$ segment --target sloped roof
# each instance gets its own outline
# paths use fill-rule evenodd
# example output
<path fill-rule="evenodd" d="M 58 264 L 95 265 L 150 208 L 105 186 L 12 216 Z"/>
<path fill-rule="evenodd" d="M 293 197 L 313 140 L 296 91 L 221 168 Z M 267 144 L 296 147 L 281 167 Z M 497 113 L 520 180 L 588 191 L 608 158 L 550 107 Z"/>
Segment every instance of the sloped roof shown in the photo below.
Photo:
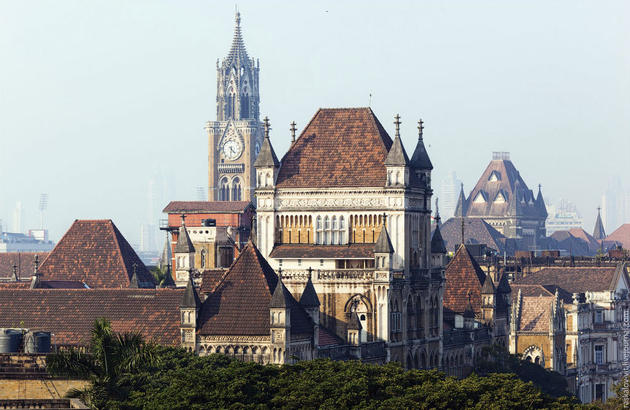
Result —
<path fill-rule="evenodd" d="M 394 252 L 394 249 L 392 244 L 386 227 L 384 227 L 379 234 L 379 236 L 374 246 L 374 253 L 385 253 L 390 254 Z"/>
<path fill-rule="evenodd" d="M 469 302 L 469 293 L 470 295 L 470 301 L 476 313 L 481 312 L 481 291 L 486 275 L 467 249 L 461 245 L 446 268 L 445 273 L 446 280 L 443 299 L 444 307 L 449 309 L 454 312 L 462 314 L 466 309 Z"/>
<path fill-rule="evenodd" d="M 138 331 L 146 338 L 165 345 L 176 346 L 180 340 L 180 317 L 179 304 L 184 289 L 27 289 L 21 290 L 0 288 L 0 327 L 16 327 L 23 321 L 24 327 L 34 330 L 49 331 L 54 334 L 53 343 L 60 344 L 86 346 L 89 342 L 94 321 L 102 317 L 110 319 L 114 331 L 119 332 Z"/>
<path fill-rule="evenodd" d="M 226 271 L 225 269 L 212 269 L 210 270 L 204 270 L 202 273 L 202 279 L 200 289 L 200 293 L 211 293 L 220 282 L 222 278 Z"/>
<path fill-rule="evenodd" d="M 550 328 L 551 312 L 555 298 L 552 296 L 522 296 L 520 319 L 518 323 L 517 330 L 521 331 L 540 332 L 548 332 Z"/>
<path fill-rule="evenodd" d="M 188 282 L 181 300 L 180 307 L 185 308 L 199 308 L 201 305 L 201 303 L 196 290 L 193 282 L 192 277 L 189 276 Z"/>
<path fill-rule="evenodd" d="M 622 225 L 616 230 L 607 237 L 606 236 L 605 242 L 611 242 L 615 241 L 621 243 L 624 249 L 630 249 L 630 222 Z"/>
<path fill-rule="evenodd" d="M 282 159 L 276 184 L 277 188 L 330 188 L 353 187 L 385 187 L 386 175 L 385 160 L 392 145 L 392 140 L 370 108 L 335 108 L 333 109 L 319 109 L 296 141 Z"/>
<path fill-rule="evenodd" d="M 396 136 L 385 160 L 385 166 L 408 166 L 409 160 L 407 154 L 402 144 L 402 142 L 399 136 Z"/>
<path fill-rule="evenodd" d="M 142 286 L 154 286 L 154 280 L 151 274 L 130 245 L 111 220 L 76 220 L 39 267 L 39 271 L 42 280 L 85 282 L 90 288 L 118 288 L 130 286 L 135 264 L 138 279 Z"/>
<path fill-rule="evenodd" d="M 320 302 L 316 292 L 310 275 L 303 291 L 300 297 L 299 303 L 304 307 L 316 307 L 320 306 Z"/>
<path fill-rule="evenodd" d="M 598 214 L 596 220 L 596 222 L 594 228 L 593 237 L 597 240 L 601 240 L 606 238 L 605 230 L 604 229 L 600 213 L 598 208 Z"/>
<path fill-rule="evenodd" d="M 440 226 L 436 223 L 436 227 L 432 236 L 431 241 L 431 253 L 446 254 L 447 252 L 443 238 L 442 238 Z"/>
<path fill-rule="evenodd" d="M 17 270 L 18 278 L 23 279 L 30 279 L 33 274 L 35 257 L 38 256 L 40 265 L 45 260 L 49 253 L 50 252 L 8 252 L 6 253 L 0 253 L 0 278 L 13 278 L 13 265 L 17 266 Z"/>
<path fill-rule="evenodd" d="M 264 335 L 269 335 L 270 330 L 269 319 L 269 310 L 271 298 L 278 282 L 278 277 L 274 271 L 250 240 L 238 257 L 222 278 L 220 282 L 215 289 L 202 304 L 199 317 L 201 325 L 198 332 L 202 335 L 241 335 L 245 336 Z M 305 334 L 313 331 L 313 326 L 309 316 L 293 297 L 289 293 L 291 312 L 291 330 L 293 334 Z"/>
<path fill-rule="evenodd" d="M 497 217 L 511 215 L 543 218 L 547 216 L 545 206 L 537 203 L 533 193 L 527 186 L 512 162 L 508 159 L 493 159 L 482 174 L 466 201 L 466 216 L 473 217 L 493 216 Z M 496 200 L 499 196 L 503 196 L 503 200 Z M 479 197 L 485 200 L 474 201 Z"/>
<path fill-rule="evenodd" d="M 409 164 L 412 168 L 420 170 L 432 170 L 433 166 L 431 162 L 423 141 L 422 134 L 420 132 L 418 141 L 414 151 L 412 155 L 411 160 Z"/>
<path fill-rule="evenodd" d="M 483 219 L 477 218 L 464 218 L 464 239 L 466 244 L 484 244 L 502 254 L 505 249 L 505 236 L 487 223 Z M 461 218 L 457 217 L 453 217 L 443 223 L 440 229 L 443 240 L 447 250 L 452 251 L 456 249 L 461 243 Z"/>
<path fill-rule="evenodd" d="M 195 249 L 187 230 L 183 224 L 179 229 L 179 233 L 176 245 L 174 251 L 176 253 L 194 253 Z"/>
<path fill-rule="evenodd" d="M 248 201 L 171 201 L 163 210 L 164 213 L 172 213 L 177 214 L 182 213 L 186 214 L 203 213 L 243 213 L 252 203 Z"/>
<path fill-rule="evenodd" d="M 613 290 L 619 275 L 623 268 L 623 264 L 616 267 L 547 267 L 518 279 L 514 281 L 514 284 L 523 284 L 554 285 L 572 294 L 590 291 L 600 291 Z"/>
<path fill-rule="evenodd" d="M 280 163 L 271 144 L 268 134 L 263 140 L 262 146 L 256 159 L 254 163 L 254 167 L 271 167 L 275 168 L 280 166 Z"/>
<path fill-rule="evenodd" d="M 589 245 L 589 243 L 580 237 L 575 236 L 569 231 L 560 230 L 555 232 L 549 237 L 557 243 L 553 245 L 560 250 L 568 251 L 572 256 L 590 256 L 595 253 Z"/>

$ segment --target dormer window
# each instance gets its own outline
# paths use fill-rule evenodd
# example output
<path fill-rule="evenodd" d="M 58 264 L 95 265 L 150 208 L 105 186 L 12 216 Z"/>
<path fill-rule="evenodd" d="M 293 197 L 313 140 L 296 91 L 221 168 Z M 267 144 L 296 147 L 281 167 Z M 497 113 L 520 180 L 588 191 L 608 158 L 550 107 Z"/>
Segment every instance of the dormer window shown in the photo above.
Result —
<path fill-rule="evenodd" d="M 488 181 L 492 182 L 499 181 L 501 180 L 501 176 L 499 172 L 497 171 L 492 171 L 492 172 L 489 178 L 488 177 Z"/>
<path fill-rule="evenodd" d="M 485 194 L 484 196 L 483 191 L 479 191 L 475 197 L 473 201 L 473 203 L 485 203 L 486 201 Z"/>
<path fill-rule="evenodd" d="M 494 200 L 495 203 L 504 203 L 506 202 L 506 198 L 503 192 L 498 192 Z"/>

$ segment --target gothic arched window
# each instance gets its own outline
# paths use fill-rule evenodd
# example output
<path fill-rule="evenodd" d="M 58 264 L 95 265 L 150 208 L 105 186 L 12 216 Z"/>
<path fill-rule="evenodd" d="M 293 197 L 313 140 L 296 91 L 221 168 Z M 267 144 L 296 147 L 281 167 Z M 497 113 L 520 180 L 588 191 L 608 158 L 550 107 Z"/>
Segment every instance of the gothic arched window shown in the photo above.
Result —
<path fill-rule="evenodd" d="M 241 190 L 241 185 L 239 177 L 235 177 L 232 182 L 232 192 L 231 197 L 233 201 L 240 201 L 242 197 Z"/>
<path fill-rule="evenodd" d="M 322 242 L 322 220 L 321 216 L 317 216 L 316 221 L 316 238 L 315 243 L 317 244 L 321 244 Z"/>
<path fill-rule="evenodd" d="M 250 117 L 249 112 L 249 96 L 247 90 L 246 88 L 241 96 L 241 108 L 240 106 L 241 112 L 241 118 L 248 118 Z"/>
<path fill-rule="evenodd" d="M 346 228 L 345 223 L 344 216 L 340 216 L 339 221 L 339 244 L 345 244 L 345 232 Z"/>
<path fill-rule="evenodd" d="M 330 244 L 330 220 L 328 216 L 325 216 L 324 219 L 324 244 Z"/>
<path fill-rule="evenodd" d="M 201 250 L 200 261 L 201 267 L 204 268 L 206 267 L 206 250 L 204 249 Z"/>
<path fill-rule="evenodd" d="M 338 242 L 338 229 L 339 229 L 338 225 L 338 221 L 336 216 L 333 216 L 332 219 L 332 230 L 331 234 L 332 238 L 332 244 L 337 244 Z"/>
<path fill-rule="evenodd" d="M 220 185 L 219 194 L 219 200 L 222 201 L 229 201 L 230 194 L 229 183 L 227 177 L 223 177 L 220 182 L 219 187 Z"/>

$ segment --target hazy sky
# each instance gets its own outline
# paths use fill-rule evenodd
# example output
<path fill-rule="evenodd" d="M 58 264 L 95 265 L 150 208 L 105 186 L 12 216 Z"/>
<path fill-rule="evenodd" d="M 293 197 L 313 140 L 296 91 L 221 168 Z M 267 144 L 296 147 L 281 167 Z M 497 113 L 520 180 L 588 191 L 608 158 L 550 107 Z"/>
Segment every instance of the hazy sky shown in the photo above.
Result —
<path fill-rule="evenodd" d="M 270 116 L 272 143 L 281 157 L 289 146 L 289 123 L 295 119 L 300 131 L 319 107 L 367 106 L 372 93 L 371 107 L 391 134 L 394 114 L 402 115 L 402 137 L 408 152 L 412 151 L 417 137 L 416 122 L 420 116 L 425 120 L 425 141 L 435 168 L 433 180 L 437 182 L 454 170 L 469 192 L 495 151 L 508 151 L 530 188 L 542 183 L 544 196 L 572 200 L 585 217 L 585 228 L 592 230 L 596 208 L 610 176 L 630 180 L 630 1 L 459 1 L 238 2 L 248 55 L 260 59 L 261 114 Z M 48 227 L 56 241 L 76 218 L 111 218 L 132 243 L 138 243 L 139 225 L 147 219 L 149 181 L 159 174 L 167 182 L 166 199 L 196 199 L 196 187 L 207 185 L 207 140 L 203 130 L 204 122 L 215 119 L 216 59 L 226 56 L 233 36 L 234 3 L 222 1 L 26 1 L 0 0 L 0 217 L 9 228 L 16 200 L 23 201 L 25 229 L 39 225 L 37 206 L 40 192 L 49 193 Z"/>

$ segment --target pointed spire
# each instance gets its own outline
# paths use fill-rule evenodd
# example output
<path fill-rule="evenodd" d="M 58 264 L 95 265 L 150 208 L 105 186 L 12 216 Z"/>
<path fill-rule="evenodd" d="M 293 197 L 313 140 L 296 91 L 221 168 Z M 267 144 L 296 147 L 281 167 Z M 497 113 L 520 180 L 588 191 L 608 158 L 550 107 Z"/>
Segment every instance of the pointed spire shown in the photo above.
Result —
<path fill-rule="evenodd" d="M 309 267 L 308 272 L 309 272 L 309 276 L 303 292 L 300 298 L 299 302 L 302 306 L 307 308 L 312 307 L 320 307 L 320 302 L 317 295 L 312 282 L 312 269 L 313 268 Z"/>
<path fill-rule="evenodd" d="M 179 233 L 178 240 L 175 247 L 175 253 L 194 253 L 195 249 L 189 236 L 185 224 L 185 216 L 186 215 L 182 214 L 182 223 L 179 229 Z"/>
<path fill-rule="evenodd" d="M 377 240 L 375 244 L 374 253 L 385 253 L 390 254 L 394 253 L 394 249 L 389 236 L 387 229 L 386 223 L 386 219 L 387 215 L 383 213 L 383 222 L 381 231 Z"/>
<path fill-rule="evenodd" d="M 277 168 L 280 164 L 274 151 L 270 141 L 269 132 L 270 128 L 270 123 L 268 117 L 265 117 L 263 123 L 264 124 L 265 136 L 261 149 L 254 163 L 254 167 L 270 167 Z"/>
<path fill-rule="evenodd" d="M 190 276 L 180 304 L 180 308 L 199 308 L 201 303 L 195 288 L 194 285 L 193 280 L 191 276 Z"/>
<path fill-rule="evenodd" d="M 348 330 L 361 330 L 362 328 L 362 324 L 361 326 L 360 320 L 356 311 L 352 311 L 350 314 L 350 318 L 347 327 L 348 325 Z"/>
<path fill-rule="evenodd" d="M 132 266 L 132 278 L 131 276 L 129 287 L 132 288 L 139 288 L 138 282 L 137 271 L 137 263 L 133 263 Z"/>
<path fill-rule="evenodd" d="M 170 264 L 169 264 L 165 266 L 167 270 L 166 269 L 165 277 L 161 285 L 162 288 L 173 287 L 175 286 L 175 283 L 172 277 L 171 269 L 170 268 Z"/>
<path fill-rule="evenodd" d="M 276 287 L 270 301 L 270 308 L 286 308 L 290 307 L 290 300 L 291 300 L 289 292 L 284 285 L 281 279 L 279 274 L 278 279 Z"/>
<path fill-rule="evenodd" d="M 425 147 L 423 140 L 423 134 L 424 124 L 421 118 L 418 123 L 418 128 L 419 132 L 418 137 L 418 142 L 416 146 L 410 162 L 410 167 L 420 170 L 432 170 L 433 167 Z"/>
<path fill-rule="evenodd" d="M 598 211 L 593 236 L 596 240 L 602 240 L 606 238 L 606 234 L 603 225 L 601 217 L 601 212 L 600 214 L 601 209 L 599 206 L 597 209 Z"/>
<path fill-rule="evenodd" d="M 454 216 L 457 217 L 462 217 L 466 216 L 467 212 L 466 200 L 463 188 L 463 183 L 461 183 L 460 192 L 458 199 Z"/>
<path fill-rule="evenodd" d="M 440 254 L 446 254 L 447 252 L 441 232 L 439 224 L 435 228 L 431 241 L 431 253 Z"/>
<path fill-rule="evenodd" d="M 296 140 L 295 135 L 296 137 L 296 130 L 297 130 L 295 121 L 292 121 L 290 125 L 291 125 L 290 129 L 291 133 L 291 144 L 294 144 Z"/>
<path fill-rule="evenodd" d="M 484 281 L 481 291 L 482 294 L 494 294 L 496 289 L 496 288 L 492 279 L 492 278 L 488 272 Z"/>
<path fill-rule="evenodd" d="M 536 207 L 537 207 L 541 217 L 547 217 L 548 215 L 542 193 L 541 188 L 541 184 L 539 184 L 538 187 L 538 193 L 536 199 Z"/>
<path fill-rule="evenodd" d="M 241 17 L 238 11 L 235 14 L 235 26 L 233 39 L 231 47 L 226 60 L 230 62 L 241 62 L 246 64 L 250 64 L 249 58 L 247 54 L 242 35 L 241 30 Z"/>
<path fill-rule="evenodd" d="M 399 129 L 400 125 L 400 116 L 397 114 L 395 117 L 395 123 L 396 131 L 395 138 L 387 156 L 385 162 L 385 166 L 407 166 L 409 162 L 408 156 L 405 151 L 400 138 L 400 133 Z"/>

